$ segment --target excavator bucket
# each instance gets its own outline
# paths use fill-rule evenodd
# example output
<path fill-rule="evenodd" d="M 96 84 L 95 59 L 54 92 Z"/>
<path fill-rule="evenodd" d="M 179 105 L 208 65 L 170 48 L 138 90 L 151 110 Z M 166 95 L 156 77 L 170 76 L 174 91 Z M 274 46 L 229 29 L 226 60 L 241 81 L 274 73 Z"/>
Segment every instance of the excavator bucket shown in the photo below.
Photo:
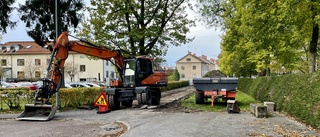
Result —
<path fill-rule="evenodd" d="M 39 105 L 31 104 L 27 104 L 26 103 L 24 112 L 23 112 L 15 119 L 20 120 L 37 121 L 46 121 L 51 120 L 54 116 L 57 110 L 55 106 L 51 105 Z"/>

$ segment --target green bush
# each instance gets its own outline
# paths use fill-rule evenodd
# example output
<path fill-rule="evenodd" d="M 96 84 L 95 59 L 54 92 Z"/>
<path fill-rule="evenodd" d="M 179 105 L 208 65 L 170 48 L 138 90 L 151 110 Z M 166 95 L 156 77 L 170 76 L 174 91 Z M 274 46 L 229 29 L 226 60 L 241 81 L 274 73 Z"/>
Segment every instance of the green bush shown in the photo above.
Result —
<path fill-rule="evenodd" d="M 187 81 L 170 81 L 172 82 L 168 82 L 167 87 L 162 87 L 160 88 L 162 92 L 164 91 L 171 90 L 183 87 L 189 86 L 189 82 Z"/>
<path fill-rule="evenodd" d="M 171 81 L 169 82 L 174 81 L 179 81 L 180 79 L 180 75 L 177 69 L 175 69 L 172 75 L 168 76 L 168 81 Z"/>
<path fill-rule="evenodd" d="M 59 91 L 59 107 L 63 109 L 64 108 L 74 108 L 82 105 L 86 105 L 93 106 L 94 102 L 100 94 L 104 89 L 105 88 L 61 88 Z M 9 107 L 4 107 L 6 108 L 13 109 L 24 109 L 24 104 L 34 103 L 33 102 L 34 100 L 35 90 L 31 90 L 28 88 L 11 88 L 13 89 L 5 88 L 0 88 L 0 98 L 1 102 L 5 102 L 3 103 Z M 176 81 L 174 82 L 169 82 L 167 87 L 162 87 L 161 90 L 162 91 L 170 90 L 178 88 L 187 86 L 189 85 L 188 81 Z M 55 98 L 56 100 L 55 94 L 50 98 L 50 102 L 55 103 Z"/>
<path fill-rule="evenodd" d="M 238 89 L 248 94 L 258 100 L 262 102 L 269 101 L 275 102 L 277 111 L 281 111 L 286 113 L 290 115 L 298 120 L 303 122 L 311 126 L 316 128 L 320 128 L 320 80 L 320 73 L 313 73 L 311 74 L 301 74 L 277 76 L 267 77 L 261 77 L 253 79 L 249 78 L 239 78 Z"/>

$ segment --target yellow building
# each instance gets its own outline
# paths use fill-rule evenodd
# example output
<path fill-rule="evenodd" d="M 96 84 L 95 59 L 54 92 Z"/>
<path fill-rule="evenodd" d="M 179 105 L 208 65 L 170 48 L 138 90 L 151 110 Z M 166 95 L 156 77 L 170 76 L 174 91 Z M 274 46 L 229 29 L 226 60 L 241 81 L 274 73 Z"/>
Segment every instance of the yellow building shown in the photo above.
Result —
<path fill-rule="evenodd" d="M 0 58 L 2 67 L 5 72 L 4 79 L 8 81 L 12 81 L 29 79 L 37 80 L 43 78 L 50 59 L 51 53 L 48 46 L 42 47 L 38 45 L 32 41 L 23 41 L 19 42 L 8 42 L 0 45 Z M 109 61 L 103 60 L 91 60 L 85 55 L 74 52 L 70 52 L 65 64 L 65 69 L 69 68 L 67 73 L 65 71 L 65 80 L 67 82 L 71 81 L 101 82 L 109 83 L 109 75 L 114 69 Z"/>
<path fill-rule="evenodd" d="M 188 54 L 183 57 L 176 62 L 176 67 L 180 75 L 180 80 L 191 80 L 195 77 L 201 77 L 205 75 L 208 71 L 216 70 L 217 68 L 216 62 L 212 59 L 210 59 L 210 62 L 207 58 L 207 56 L 203 55 L 198 57 L 196 54 L 189 52 L 188 53 Z"/>

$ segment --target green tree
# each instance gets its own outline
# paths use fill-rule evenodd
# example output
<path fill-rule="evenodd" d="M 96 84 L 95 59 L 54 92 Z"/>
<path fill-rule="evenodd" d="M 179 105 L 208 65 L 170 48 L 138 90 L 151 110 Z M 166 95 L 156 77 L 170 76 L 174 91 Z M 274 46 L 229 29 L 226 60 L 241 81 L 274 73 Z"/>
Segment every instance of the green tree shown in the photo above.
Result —
<path fill-rule="evenodd" d="M 91 5 L 95 8 L 88 8 L 90 15 L 87 22 L 83 23 L 83 29 L 78 35 L 100 44 L 109 46 L 115 48 L 115 47 L 120 48 L 131 56 L 142 55 L 161 56 L 166 54 L 169 43 L 175 46 L 179 46 L 186 43 L 191 42 L 194 38 L 187 38 L 186 34 L 190 31 L 189 27 L 196 25 L 192 19 L 188 19 L 186 10 L 187 8 L 188 0 L 177 0 L 173 1 L 167 0 L 142 0 L 138 1 L 120 0 L 111 0 L 105 1 L 95 0 L 91 0 Z"/>
<path fill-rule="evenodd" d="M 244 76 L 253 74 L 258 71 L 261 75 L 270 75 L 270 73 L 278 71 L 284 68 L 289 71 L 301 68 L 301 56 L 303 59 L 304 54 L 303 49 L 305 46 L 307 37 L 311 35 L 307 35 L 306 32 L 312 32 L 310 31 L 300 31 L 304 26 L 297 25 L 297 20 L 301 21 L 300 16 L 296 16 L 292 10 L 299 12 L 292 5 L 292 1 L 285 0 L 276 2 L 267 1 L 251 0 L 238 1 L 230 0 L 221 2 L 216 0 L 199 0 L 198 8 L 203 10 L 198 11 L 209 26 L 216 25 L 221 25 L 225 33 L 222 37 L 221 47 L 222 51 L 219 57 L 219 64 L 222 70 L 229 75 L 231 73 Z"/>
<path fill-rule="evenodd" d="M 41 46 L 44 46 L 49 39 L 54 39 L 56 34 L 55 29 L 55 0 L 48 0 L 44 2 L 43 0 L 26 0 L 25 5 L 19 5 L 20 19 L 26 23 L 27 32 L 29 36 L 35 40 L 35 42 Z M 73 27 L 75 32 L 77 30 L 75 29 L 79 24 L 83 16 L 80 12 L 84 6 L 83 0 L 58 0 L 58 34 L 63 31 L 71 31 Z"/>
<path fill-rule="evenodd" d="M 180 75 L 177 69 L 175 69 L 173 73 L 173 74 L 168 77 L 168 81 L 179 81 L 180 79 Z"/>
<path fill-rule="evenodd" d="M 14 0 L 1 0 L 0 3 L 0 32 L 2 32 L 6 33 L 7 27 L 10 27 L 11 29 L 15 27 L 17 22 L 14 22 L 10 20 L 10 16 L 14 8 L 13 9 L 12 4 L 16 1 Z"/>

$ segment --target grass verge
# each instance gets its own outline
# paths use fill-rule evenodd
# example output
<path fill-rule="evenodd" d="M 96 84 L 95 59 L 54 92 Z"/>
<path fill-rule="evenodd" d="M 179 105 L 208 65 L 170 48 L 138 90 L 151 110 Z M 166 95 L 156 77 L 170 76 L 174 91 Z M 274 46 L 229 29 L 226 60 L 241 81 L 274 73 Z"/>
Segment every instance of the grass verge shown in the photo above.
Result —
<path fill-rule="evenodd" d="M 226 111 L 226 103 L 221 101 L 217 102 L 214 103 L 214 106 L 211 106 L 211 99 L 206 100 L 204 104 L 195 104 L 195 94 L 192 94 L 191 96 L 181 102 L 181 104 L 182 106 L 187 108 L 201 110 L 203 111 L 216 112 Z M 241 111 L 250 111 L 250 103 L 261 103 L 250 96 L 241 91 L 237 91 L 236 99 L 240 108 Z"/>

